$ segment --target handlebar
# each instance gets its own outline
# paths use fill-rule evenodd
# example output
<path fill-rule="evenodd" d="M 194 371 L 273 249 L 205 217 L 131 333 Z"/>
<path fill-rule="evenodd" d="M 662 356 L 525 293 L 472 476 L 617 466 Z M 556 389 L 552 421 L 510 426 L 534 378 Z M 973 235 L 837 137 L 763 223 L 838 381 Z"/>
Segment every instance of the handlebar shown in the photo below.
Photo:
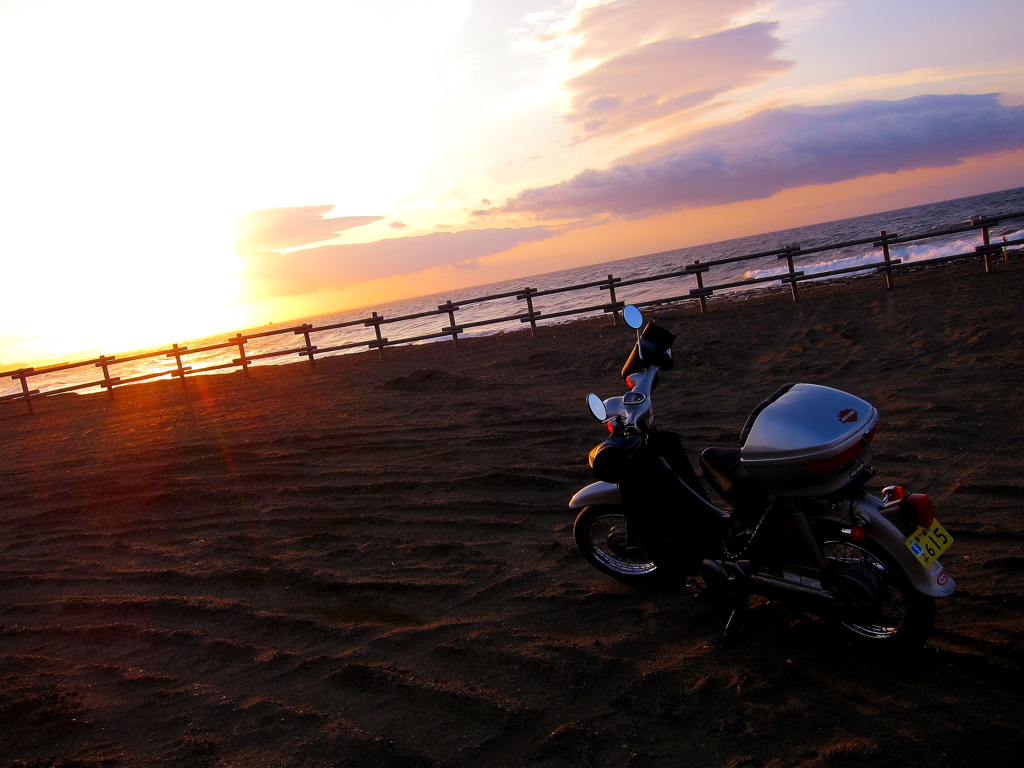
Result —
<path fill-rule="evenodd" d="M 610 398 L 603 402 L 609 419 L 617 419 L 625 428 L 628 433 L 632 428 L 644 432 L 648 431 L 653 419 L 652 391 L 659 372 L 659 366 L 652 365 L 639 376 L 633 375 L 634 383 L 630 391 L 623 396 Z"/>

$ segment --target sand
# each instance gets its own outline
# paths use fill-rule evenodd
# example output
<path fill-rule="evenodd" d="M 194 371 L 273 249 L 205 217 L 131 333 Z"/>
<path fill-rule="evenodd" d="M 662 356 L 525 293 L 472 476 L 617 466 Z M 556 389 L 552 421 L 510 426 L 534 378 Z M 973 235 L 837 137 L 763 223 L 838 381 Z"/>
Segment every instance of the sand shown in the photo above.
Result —
<path fill-rule="evenodd" d="M 750 408 L 785 381 L 807 381 L 849 390 L 880 408 L 873 490 L 895 482 L 932 495 L 938 518 L 957 540 L 943 560 L 960 587 L 940 603 L 936 629 L 924 650 L 908 659 L 875 658 L 844 644 L 820 620 L 755 597 L 727 642 L 719 641 L 727 615 L 685 590 L 629 588 L 592 570 L 573 548 L 568 498 L 592 479 L 585 454 L 604 434 L 586 412 L 585 393 L 615 394 L 632 333 L 601 318 L 525 333 L 389 350 L 382 362 L 372 353 L 215 376 L 138 385 L 107 395 L 65 395 L 40 402 L 33 417 L 18 403 L 1 408 L 0 529 L 0 766 L 1019 766 L 1024 745 L 1024 624 L 1022 620 L 1024 393 L 1024 262 L 998 263 L 992 276 L 975 263 L 898 275 L 892 292 L 877 277 L 805 287 L 799 304 L 781 290 L 717 303 L 702 317 L 690 307 L 661 313 L 660 321 L 678 334 L 676 370 L 664 376 L 655 398 L 661 427 L 678 430 L 693 458 L 708 445 L 732 445 Z"/>

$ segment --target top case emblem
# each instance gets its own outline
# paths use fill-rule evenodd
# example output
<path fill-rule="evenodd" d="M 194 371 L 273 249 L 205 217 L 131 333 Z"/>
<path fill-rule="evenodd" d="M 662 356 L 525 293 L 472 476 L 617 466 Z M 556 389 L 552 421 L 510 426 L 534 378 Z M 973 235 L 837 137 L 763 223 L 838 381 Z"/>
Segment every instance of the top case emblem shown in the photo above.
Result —
<path fill-rule="evenodd" d="M 854 409 L 845 409 L 839 412 L 838 417 L 841 422 L 846 423 L 856 422 L 858 419 L 858 412 Z"/>

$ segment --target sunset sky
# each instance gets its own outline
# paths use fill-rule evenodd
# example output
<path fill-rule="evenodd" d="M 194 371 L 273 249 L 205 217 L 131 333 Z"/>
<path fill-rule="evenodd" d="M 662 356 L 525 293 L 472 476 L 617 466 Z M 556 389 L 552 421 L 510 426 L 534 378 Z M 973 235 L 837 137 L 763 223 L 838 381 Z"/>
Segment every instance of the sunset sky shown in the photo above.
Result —
<path fill-rule="evenodd" d="M 1024 20 L 1019 0 L 777 0 L 373 0 L 174 0 L 0 0 L 0 291 L 0 365 L 101 351 L 112 352 L 417 295 L 856 215 L 1024 185 Z"/>

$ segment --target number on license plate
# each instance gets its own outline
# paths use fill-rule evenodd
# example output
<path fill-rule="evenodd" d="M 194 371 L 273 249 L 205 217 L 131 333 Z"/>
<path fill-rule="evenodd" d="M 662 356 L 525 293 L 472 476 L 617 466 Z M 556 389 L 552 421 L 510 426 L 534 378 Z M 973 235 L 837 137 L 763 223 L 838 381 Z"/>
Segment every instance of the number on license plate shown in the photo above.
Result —
<path fill-rule="evenodd" d="M 932 525 L 927 528 L 917 528 L 905 541 L 906 545 L 916 557 L 923 566 L 928 567 L 953 543 L 953 539 L 937 521 L 933 521 Z"/>

